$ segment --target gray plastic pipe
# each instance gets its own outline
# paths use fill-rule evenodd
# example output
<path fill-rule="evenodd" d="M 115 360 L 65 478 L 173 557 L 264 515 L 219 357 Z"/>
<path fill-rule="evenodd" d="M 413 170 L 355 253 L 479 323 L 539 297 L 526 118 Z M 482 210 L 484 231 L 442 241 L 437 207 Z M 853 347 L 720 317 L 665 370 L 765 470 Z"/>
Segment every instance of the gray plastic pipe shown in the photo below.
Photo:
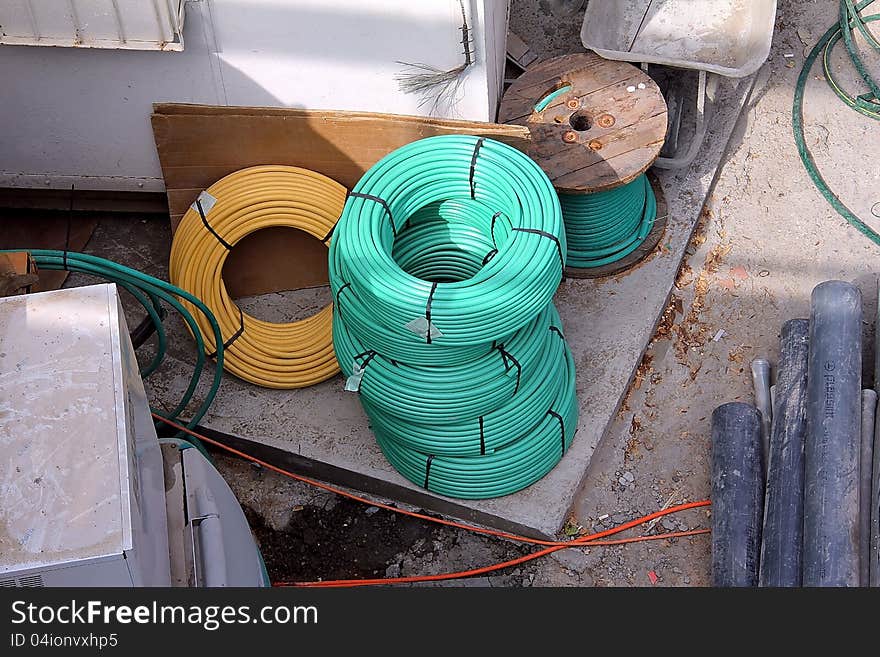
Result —
<path fill-rule="evenodd" d="M 752 360 L 751 369 L 756 407 L 761 413 L 763 467 L 767 472 L 767 465 L 769 461 L 770 439 L 772 423 L 771 372 L 770 364 L 767 359 L 760 357 Z"/>
<path fill-rule="evenodd" d="M 779 366 L 778 366 L 765 502 L 763 537 L 760 567 L 760 585 L 772 587 L 799 587 L 802 581 L 804 466 L 804 444 L 806 432 L 807 374 L 809 321 L 804 319 L 793 319 L 783 325 L 781 333 Z"/>
<path fill-rule="evenodd" d="M 712 582 L 715 587 L 755 587 L 758 583 L 764 492 L 764 477 L 761 462 L 761 435 L 760 414 L 754 406 L 740 402 L 731 402 L 717 407 L 712 416 L 712 480 L 712 531 L 711 536 Z"/>
<path fill-rule="evenodd" d="M 860 539 L 859 552 L 860 574 L 860 585 L 867 587 L 870 582 L 871 522 L 872 507 L 871 502 L 872 491 L 873 445 L 875 433 L 875 418 L 878 394 L 872 389 L 864 389 L 862 393 L 862 417 L 860 459 L 859 492 L 859 533 Z"/>
<path fill-rule="evenodd" d="M 815 287 L 811 296 L 805 460 L 803 578 L 803 586 L 859 586 L 859 470 L 861 434 L 861 397 L 862 347 L 861 338 L 862 300 L 858 288 L 843 281 L 827 281 Z"/>
<path fill-rule="evenodd" d="M 869 559 L 869 587 L 880 587 L 880 422 L 876 422 L 876 412 L 875 414 L 875 428 L 873 450 L 872 483 L 870 496 L 871 502 Z M 880 385 L 880 381 L 875 381 L 875 385 Z M 877 338 L 880 340 L 880 333 Z"/>

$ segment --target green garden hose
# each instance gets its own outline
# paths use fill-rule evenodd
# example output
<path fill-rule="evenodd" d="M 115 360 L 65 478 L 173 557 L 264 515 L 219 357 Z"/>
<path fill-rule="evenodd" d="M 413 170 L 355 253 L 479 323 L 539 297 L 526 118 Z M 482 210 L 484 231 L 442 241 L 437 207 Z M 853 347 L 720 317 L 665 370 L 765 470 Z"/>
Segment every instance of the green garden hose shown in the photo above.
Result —
<path fill-rule="evenodd" d="M 363 342 L 388 358 L 421 365 L 464 363 L 485 351 L 485 344 L 510 335 L 540 313 L 550 301 L 562 277 L 566 246 L 559 200 L 547 176 L 532 160 L 518 150 L 493 140 L 460 135 L 430 137 L 409 144 L 384 157 L 363 176 L 349 196 L 330 245 L 329 270 L 336 310 Z M 428 281 L 407 273 L 391 257 L 395 236 L 403 231 L 410 216 L 429 204 L 452 199 L 462 200 L 474 222 L 489 223 L 493 248 L 485 254 L 486 264 L 468 279 L 451 282 Z"/>
<path fill-rule="evenodd" d="M 840 0 L 840 21 L 825 33 L 807 56 L 796 85 L 793 108 L 793 132 L 799 155 L 814 184 L 837 212 L 875 244 L 880 245 L 880 235 L 866 224 L 840 200 L 823 178 L 806 143 L 803 114 L 805 89 L 813 66 L 821 53 L 828 83 L 837 95 L 850 107 L 868 117 L 880 120 L 880 105 L 876 102 L 880 96 L 880 88 L 868 72 L 852 40 L 852 30 L 858 29 L 875 50 L 880 51 L 880 45 L 865 25 L 880 19 L 880 14 L 863 17 L 859 13 L 876 0 L 864 0 L 857 5 L 851 0 Z M 855 97 L 844 91 L 833 74 L 830 62 L 831 50 L 840 39 L 844 40 L 851 61 L 869 88 L 871 93 Z"/>
<path fill-rule="evenodd" d="M 587 194 L 559 193 L 565 225 L 568 246 L 567 265 L 574 268 L 593 268 L 617 262 L 637 249 L 645 240 L 653 227 L 657 214 L 657 200 L 646 175 L 642 174 L 630 183 L 605 191 Z"/>
<path fill-rule="evenodd" d="M 186 300 L 205 316 L 214 333 L 214 342 L 219 345 L 216 355 L 217 364 L 210 387 L 205 397 L 185 425 L 189 429 L 194 428 L 205 414 L 217 393 L 222 376 L 223 350 L 219 327 L 212 313 L 199 299 L 174 285 L 109 260 L 81 253 L 52 250 L 28 250 L 39 269 L 62 270 L 86 274 L 115 283 L 132 294 L 154 323 L 158 337 L 157 352 L 151 363 L 141 370 L 141 376 L 146 377 L 156 369 L 166 353 L 167 341 L 159 310 L 163 301 L 178 312 L 192 332 L 197 342 L 197 357 L 195 367 L 188 386 L 176 407 L 169 412 L 152 409 L 156 414 L 182 424 L 179 417 L 189 406 L 202 375 L 207 355 L 205 344 L 197 322 L 180 300 Z M 197 445 L 203 452 L 203 446 Z"/>

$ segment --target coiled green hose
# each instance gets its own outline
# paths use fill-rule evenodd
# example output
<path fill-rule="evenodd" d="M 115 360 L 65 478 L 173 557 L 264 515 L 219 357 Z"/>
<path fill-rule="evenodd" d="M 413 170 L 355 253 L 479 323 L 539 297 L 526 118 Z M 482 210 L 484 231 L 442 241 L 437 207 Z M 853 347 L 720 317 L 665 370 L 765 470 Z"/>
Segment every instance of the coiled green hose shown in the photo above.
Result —
<path fill-rule="evenodd" d="M 574 268 L 593 268 L 617 262 L 637 249 L 645 240 L 653 227 L 657 214 L 657 204 L 655 195 L 646 175 L 642 174 L 630 183 L 605 191 L 588 194 L 559 193 L 566 230 L 568 247 L 567 265 Z"/>
<path fill-rule="evenodd" d="M 880 87 L 867 70 L 852 40 L 852 30 L 859 29 L 873 48 L 880 52 L 880 45 L 867 29 L 866 24 L 880 20 L 880 14 L 863 17 L 858 14 L 876 0 L 864 0 L 857 4 L 850 0 L 841 0 L 838 23 L 825 32 L 808 55 L 801 70 L 795 89 L 793 108 L 793 131 L 796 145 L 802 161 L 815 186 L 838 213 L 854 227 L 876 244 L 880 246 L 880 235 L 841 201 L 822 176 L 806 143 L 803 111 L 806 85 L 815 62 L 822 55 L 827 81 L 837 95 L 849 106 L 864 115 L 880 120 L 880 105 L 867 98 L 872 95 L 874 100 L 880 98 Z M 830 63 L 830 57 L 834 46 L 842 37 L 852 62 L 871 92 L 862 96 L 854 97 L 844 91 L 835 79 Z"/>
<path fill-rule="evenodd" d="M 426 454 L 440 454 L 452 456 L 475 456 L 492 452 L 516 440 L 527 438 L 528 432 L 535 427 L 557 400 L 566 392 L 567 380 L 559 371 L 566 347 L 559 327 L 555 321 L 545 335 L 545 351 L 538 368 L 523 379 L 519 389 L 499 407 L 486 414 L 455 422 L 432 422 L 424 423 L 402 422 L 395 416 L 362 396 L 361 400 L 375 431 L 399 443 Z"/>
<path fill-rule="evenodd" d="M 548 330 L 555 310 L 549 305 L 540 315 L 513 335 L 510 340 L 488 348 L 482 356 L 466 363 L 446 366 L 418 366 L 392 361 L 366 347 L 351 335 L 344 320 L 334 322 L 333 331 L 334 348 L 341 368 L 348 377 L 352 374 L 355 364 L 363 370 L 359 391 L 363 400 L 404 421 L 438 424 L 476 418 L 492 411 L 518 394 L 524 380 L 532 377 L 544 365 L 551 336 Z"/>
<path fill-rule="evenodd" d="M 452 199 L 431 204 L 419 210 L 409 218 L 407 229 L 401 232 L 393 244 L 392 257 L 404 271 L 420 279 L 443 282 L 452 282 L 465 280 L 474 276 L 495 248 L 491 240 L 491 216 L 485 209 L 481 212 L 472 212 L 475 202 Z"/>
<path fill-rule="evenodd" d="M 184 426 L 191 429 L 196 426 L 207 411 L 218 391 L 223 371 L 223 339 L 214 315 L 198 298 L 171 284 L 115 262 L 87 254 L 54 250 L 25 250 L 30 253 L 38 268 L 48 270 L 63 270 L 91 275 L 115 283 L 132 294 L 152 320 L 156 329 L 158 338 L 157 352 L 152 362 L 140 371 L 143 378 L 149 376 L 161 362 L 166 352 L 167 340 L 158 309 L 163 301 L 179 313 L 196 339 L 197 347 L 197 359 L 190 381 L 180 401 L 170 412 L 153 409 L 156 414 L 183 424 L 179 417 L 188 407 L 192 400 L 201 377 L 207 357 L 204 340 L 196 320 L 179 300 L 186 300 L 205 316 L 214 333 L 213 338 L 218 347 L 216 354 L 217 362 L 209 391 Z M 196 446 L 204 452 L 204 447 L 200 444 Z"/>
<path fill-rule="evenodd" d="M 350 195 L 331 241 L 329 263 L 331 286 L 338 312 L 361 341 L 390 359 L 425 365 L 463 363 L 485 352 L 484 344 L 511 334 L 538 315 L 550 301 L 562 277 L 566 246 L 559 200 L 546 174 L 524 154 L 500 142 L 468 136 L 453 135 L 427 138 L 407 145 L 384 157 L 364 175 Z M 487 263 L 469 278 L 452 282 L 434 282 L 409 275 L 391 257 L 395 236 L 403 231 L 409 217 L 429 204 L 452 199 L 465 202 L 468 214 L 491 224 L 490 238 L 496 253 L 486 252 Z"/>

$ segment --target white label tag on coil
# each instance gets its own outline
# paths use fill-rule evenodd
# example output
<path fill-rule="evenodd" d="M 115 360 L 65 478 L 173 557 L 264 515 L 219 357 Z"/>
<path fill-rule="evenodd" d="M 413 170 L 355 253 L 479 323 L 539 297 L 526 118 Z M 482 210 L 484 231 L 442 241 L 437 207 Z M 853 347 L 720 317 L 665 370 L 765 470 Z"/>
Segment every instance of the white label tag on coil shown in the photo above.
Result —
<path fill-rule="evenodd" d="M 344 390 L 350 392 L 358 392 L 363 377 L 364 371 L 356 361 L 353 365 L 352 374 L 347 379 L 345 385 Z"/>
<path fill-rule="evenodd" d="M 430 337 L 433 339 L 444 336 L 443 334 L 433 323 L 429 323 L 427 319 L 423 316 L 415 319 L 409 322 L 405 325 L 406 328 L 422 338 L 427 339 L 430 329 Z"/>
<path fill-rule="evenodd" d="M 217 202 L 217 198 L 208 192 L 203 190 L 192 204 L 191 207 L 194 211 L 198 212 L 198 208 L 197 203 L 200 203 L 202 210 L 206 217 Z"/>

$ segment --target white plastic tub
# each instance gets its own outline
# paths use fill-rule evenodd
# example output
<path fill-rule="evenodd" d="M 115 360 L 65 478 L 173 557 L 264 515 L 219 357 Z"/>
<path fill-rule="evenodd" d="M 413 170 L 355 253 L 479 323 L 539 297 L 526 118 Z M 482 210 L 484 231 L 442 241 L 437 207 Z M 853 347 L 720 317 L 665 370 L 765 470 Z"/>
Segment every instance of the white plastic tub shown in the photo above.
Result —
<path fill-rule="evenodd" d="M 581 36 L 583 44 L 607 59 L 660 64 L 683 68 L 692 68 L 735 78 L 745 77 L 757 71 L 769 55 L 775 20 L 776 0 L 589 0 L 585 14 Z"/>

